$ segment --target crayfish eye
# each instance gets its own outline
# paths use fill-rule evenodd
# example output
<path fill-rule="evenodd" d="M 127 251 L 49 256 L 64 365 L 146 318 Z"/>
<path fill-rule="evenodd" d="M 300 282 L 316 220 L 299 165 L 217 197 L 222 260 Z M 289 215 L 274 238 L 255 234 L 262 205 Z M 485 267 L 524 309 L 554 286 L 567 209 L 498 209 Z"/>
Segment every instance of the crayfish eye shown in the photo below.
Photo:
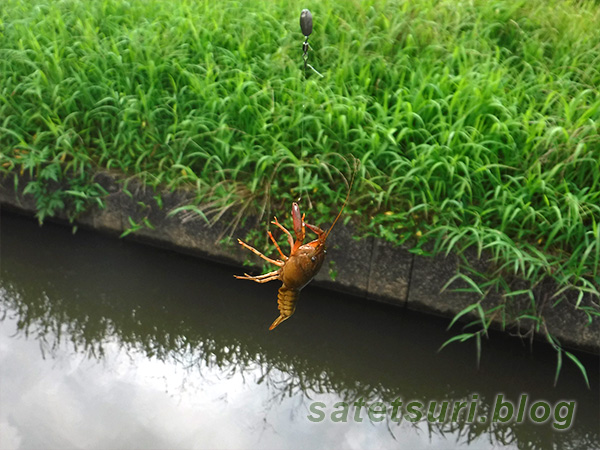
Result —
<path fill-rule="evenodd" d="M 312 256 L 311 259 L 313 262 L 316 261 L 316 257 L 314 256 Z"/>

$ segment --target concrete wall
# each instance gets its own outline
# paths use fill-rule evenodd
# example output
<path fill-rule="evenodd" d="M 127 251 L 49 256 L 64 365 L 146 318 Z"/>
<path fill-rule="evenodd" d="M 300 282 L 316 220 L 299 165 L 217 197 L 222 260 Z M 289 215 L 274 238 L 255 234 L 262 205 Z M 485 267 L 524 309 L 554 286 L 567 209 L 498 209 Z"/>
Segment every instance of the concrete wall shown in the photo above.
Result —
<path fill-rule="evenodd" d="M 401 307 L 450 318 L 478 299 L 471 293 L 452 291 L 466 286 L 465 282 L 455 281 L 450 288 L 441 292 L 442 287 L 457 273 L 459 259 L 456 255 L 429 257 L 412 254 L 406 249 L 372 237 L 354 240 L 352 227 L 338 224 L 328 239 L 328 256 L 321 271 L 314 280 L 315 285 L 360 296 L 368 300 L 385 302 Z M 184 190 L 160 192 L 163 204 L 161 209 L 153 196 L 158 194 L 134 179 L 124 179 L 111 173 L 100 172 L 94 178 L 108 193 L 103 210 L 96 206 L 78 217 L 76 221 L 78 225 L 117 235 L 130 228 L 130 218 L 138 224 L 147 218 L 155 229 L 144 227 L 127 237 L 225 263 L 240 266 L 238 273 L 242 273 L 241 264 L 247 259 L 259 260 L 236 244 L 226 246 L 217 244 L 226 234 L 231 217 L 222 219 L 211 227 L 197 215 L 180 213 L 171 217 L 167 214 L 175 208 L 191 203 L 194 195 Z M 573 307 L 576 298 L 570 298 L 553 307 L 551 297 L 554 290 L 550 283 L 540 287 L 537 305 L 543 310 L 547 328 L 564 346 L 600 354 L 600 320 L 596 320 L 589 326 L 586 322 L 586 315 Z M 35 202 L 31 195 L 22 195 L 28 177 L 20 177 L 17 190 L 14 189 L 14 176 L 0 178 L 0 206 L 31 214 L 36 213 Z M 244 236 L 250 226 L 266 230 L 270 218 L 263 218 L 260 224 L 250 220 L 245 227 L 237 230 L 232 238 Z M 523 321 L 506 332 L 524 334 L 531 328 L 531 323 Z M 466 254 L 469 263 L 481 270 L 485 269 L 487 261 L 477 259 L 474 254 Z M 502 295 L 496 294 L 487 296 L 483 306 L 488 308 L 503 301 Z M 519 305 L 528 304 L 529 299 L 514 297 L 507 311 L 516 311 Z M 329 261 L 335 261 L 336 278 L 333 282 L 328 274 Z M 57 220 L 66 220 L 65 212 L 57 214 Z M 592 305 L 591 298 L 584 298 L 583 305 Z M 535 333 L 536 338 L 545 339 L 543 333 Z M 500 318 L 496 319 L 496 328 L 500 328 Z M 467 315 L 464 319 L 472 319 L 474 315 Z M 457 334 L 461 327 L 455 325 Z"/>

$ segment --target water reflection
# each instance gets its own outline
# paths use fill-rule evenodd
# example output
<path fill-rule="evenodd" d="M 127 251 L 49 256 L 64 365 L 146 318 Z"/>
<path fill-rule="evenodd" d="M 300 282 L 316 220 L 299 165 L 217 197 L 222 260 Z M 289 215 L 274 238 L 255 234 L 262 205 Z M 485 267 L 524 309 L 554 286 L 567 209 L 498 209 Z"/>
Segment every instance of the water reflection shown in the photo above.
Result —
<path fill-rule="evenodd" d="M 0 285 L 1 328 L 5 336 L 2 340 L 1 386 L 12 385 L 13 396 L 2 395 L 0 436 L 12 436 L 13 443 L 31 448 L 37 441 L 59 449 L 71 446 L 205 448 L 273 448 L 386 447 L 437 448 L 506 446 L 521 448 L 598 448 L 598 359 L 585 358 L 594 391 L 587 391 L 577 371 L 566 365 L 557 388 L 553 388 L 554 355 L 540 348 L 532 355 L 514 342 L 497 338 L 485 345 L 480 370 L 476 370 L 473 349 L 458 345 L 436 354 L 437 347 L 446 339 L 443 322 L 307 287 L 294 320 L 272 332 L 266 331 L 276 312 L 276 287 L 234 282 L 229 269 L 179 255 L 79 231 L 74 237 L 64 228 L 47 225 L 40 229 L 33 221 L 2 215 L 2 281 Z M 466 422 L 464 416 L 454 423 L 392 422 L 388 415 L 382 423 L 371 423 L 365 411 L 362 422 L 353 422 L 354 407 L 346 423 L 333 423 L 329 418 L 336 402 L 383 402 L 389 406 L 397 397 L 407 401 L 468 401 L 478 394 L 478 415 L 490 416 L 498 392 L 516 403 L 523 392 L 533 400 L 544 400 L 553 405 L 562 399 L 575 400 L 578 405 L 571 429 L 561 432 L 552 428 L 552 420 L 543 425 Z M 325 403 L 326 418 L 316 424 L 307 419 L 311 402 Z"/>

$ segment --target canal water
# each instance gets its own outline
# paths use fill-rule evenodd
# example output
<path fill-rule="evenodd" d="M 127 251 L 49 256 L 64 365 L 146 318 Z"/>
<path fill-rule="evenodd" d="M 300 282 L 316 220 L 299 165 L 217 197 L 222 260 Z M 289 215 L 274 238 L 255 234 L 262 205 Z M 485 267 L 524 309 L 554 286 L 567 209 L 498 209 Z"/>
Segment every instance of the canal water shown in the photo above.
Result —
<path fill-rule="evenodd" d="M 0 342 L 0 449 L 200 449 L 441 448 L 544 448 L 576 449 L 600 448 L 598 358 L 580 354 L 590 376 L 591 390 L 572 363 L 565 361 L 557 386 L 553 386 L 556 357 L 544 344 L 535 343 L 533 353 L 522 341 L 497 335 L 484 342 L 479 369 L 473 343 L 453 344 L 438 352 L 440 345 L 456 331 L 445 331 L 448 322 L 312 287 L 304 289 L 295 316 L 270 333 L 268 327 L 277 315 L 276 298 L 277 283 L 258 284 L 232 278 L 240 270 L 79 229 L 74 235 L 69 228 L 46 223 L 42 228 L 30 219 L 2 212 L 1 221 Z M 445 422 L 441 413 L 445 401 L 447 406 Z M 433 416 L 427 418 L 433 401 Z"/>

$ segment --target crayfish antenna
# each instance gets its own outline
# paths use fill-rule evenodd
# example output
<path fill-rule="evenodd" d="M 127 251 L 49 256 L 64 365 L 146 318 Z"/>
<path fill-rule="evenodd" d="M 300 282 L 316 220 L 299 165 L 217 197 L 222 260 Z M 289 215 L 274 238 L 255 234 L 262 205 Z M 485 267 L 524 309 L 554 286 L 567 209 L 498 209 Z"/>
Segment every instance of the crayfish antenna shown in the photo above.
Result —
<path fill-rule="evenodd" d="M 271 325 L 269 328 L 269 331 L 273 330 L 275 328 L 280 324 L 291 316 L 288 316 L 280 315 Z"/>
<path fill-rule="evenodd" d="M 352 176 L 351 182 L 350 182 L 348 190 L 347 195 L 341 208 L 333 223 L 325 233 L 324 237 L 321 242 L 325 242 L 328 236 L 334 227 L 336 223 L 340 217 L 350 197 L 351 192 L 356 175 L 359 165 L 359 161 L 355 159 L 354 162 L 355 163 L 354 170 Z"/>

